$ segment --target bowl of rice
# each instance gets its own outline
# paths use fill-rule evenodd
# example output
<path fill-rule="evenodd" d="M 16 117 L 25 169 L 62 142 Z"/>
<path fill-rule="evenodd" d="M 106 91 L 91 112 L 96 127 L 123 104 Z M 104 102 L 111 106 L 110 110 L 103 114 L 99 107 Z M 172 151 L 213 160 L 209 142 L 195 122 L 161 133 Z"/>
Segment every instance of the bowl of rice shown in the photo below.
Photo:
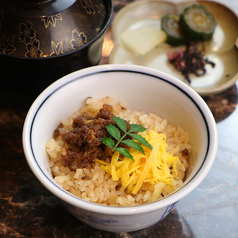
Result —
<path fill-rule="evenodd" d="M 215 120 L 207 105 L 197 93 L 183 82 L 167 74 L 146 67 L 131 65 L 109 65 L 91 67 L 74 72 L 59 79 L 43 91 L 36 99 L 30 108 L 26 117 L 23 129 L 23 147 L 27 162 L 38 180 L 52 193 L 59 198 L 66 209 L 81 221 L 95 228 L 112 232 L 126 232 L 138 230 L 148 227 L 160 221 L 172 211 L 180 200 L 194 190 L 205 178 L 212 166 L 217 152 L 218 138 Z"/>

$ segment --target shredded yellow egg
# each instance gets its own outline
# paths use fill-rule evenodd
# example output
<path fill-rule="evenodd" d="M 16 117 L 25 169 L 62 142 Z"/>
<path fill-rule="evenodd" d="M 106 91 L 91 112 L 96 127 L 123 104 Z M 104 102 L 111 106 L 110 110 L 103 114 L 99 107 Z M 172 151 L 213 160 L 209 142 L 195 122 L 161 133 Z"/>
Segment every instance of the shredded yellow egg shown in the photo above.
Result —
<path fill-rule="evenodd" d="M 122 185 L 121 189 L 126 189 L 130 193 L 136 194 L 140 189 L 144 182 L 148 182 L 155 185 L 163 183 L 164 184 L 171 184 L 178 173 L 177 169 L 181 164 L 178 156 L 173 156 L 173 151 L 171 154 L 167 153 L 166 148 L 167 150 L 166 135 L 157 133 L 156 130 L 149 130 L 148 132 L 142 135 L 151 145 L 153 148 L 152 150 L 145 146 L 141 145 L 144 150 L 145 154 L 142 153 L 130 147 L 129 153 L 133 156 L 134 161 L 126 157 L 120 158 L 118 151 L 115 151 L 113 155 L 110 163 L 101 160 L 97 160 L 102 164 L 101 166 L 103 170 L 110 174 L 111 174 L 113 181 L 121 180 Z M 157 186 L 160 187 L 160 191 L 162 186 Z"/>

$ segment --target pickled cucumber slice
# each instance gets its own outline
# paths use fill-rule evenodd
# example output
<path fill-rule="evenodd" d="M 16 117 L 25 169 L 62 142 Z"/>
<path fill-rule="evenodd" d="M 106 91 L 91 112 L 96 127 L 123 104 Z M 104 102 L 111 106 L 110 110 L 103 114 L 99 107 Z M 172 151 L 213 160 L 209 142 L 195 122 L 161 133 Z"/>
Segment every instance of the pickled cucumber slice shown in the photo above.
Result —
<path fill-rule="evenodd" d="M 179 23 L 180 26 L 185 35 L 191 40 L 203 41 L 207 41 L 211 39 L 217 24 L 213 15 L 209 12 L 207 10 L 204 6 L 200 5 L 195 5 L 194 3 L 194 5 L 187 7 L 184 11 L 180 18 Z"/>
<path fill-rule="evenodd" d="M 161 29 L 167 34 L 167 38 L 166 42 L 171 45 L 174 46 L 178 46 L 187 43 L 187 40 L 180 27 L 179 24 L 180 15 L 179 15 L 168 14 L 161 18 Z"/>
<path fill-rule="evenodd" d="M 133 29 L 129 29 L 125 31 L 121 34 L 120 38 L 123 44 L 128 50 L 132 52 L 136 55 L 144 55 L 154 48 L 155 47 L 164 42 L 165 42 L 166 38 L 167 37 L 165 32 L 154 27 L 146 26 L 144 26 L 139 28 Z"/>

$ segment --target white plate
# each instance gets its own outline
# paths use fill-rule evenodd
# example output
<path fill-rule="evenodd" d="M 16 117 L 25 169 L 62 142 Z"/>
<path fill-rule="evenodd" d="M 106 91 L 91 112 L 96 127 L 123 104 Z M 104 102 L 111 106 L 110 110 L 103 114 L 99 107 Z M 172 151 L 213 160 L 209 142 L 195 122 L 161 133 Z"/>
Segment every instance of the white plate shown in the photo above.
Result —
<path fill-rule="evenodd" d="M 188 83 L 180 72 L 176 70 L 174 66 L 168 62 L 167 53 L 173 51 L 184 48 L 186 46 L 172 47 L 165 43 L 155 48 L 144 56 L 136 56 L 125 48 L 120 41 L 120 34 L 125 30 L 138 28 L 142 26 L 152 26 L 160 29 L 160 18 L 169 13 L 174 14 L 181 13 L 185 8 L 195 2 L 201 4 L 207 8 L 207 10 L 213 14 L 217 22 L 217 26 L 211 41 L 199 44 L 199 49 L 205 49 L 204 54 L 207 58 L 215 63 L 215 67 L 213 69 L 208 63 L 206 66 L 206 75 L 198 77 L 194 75 L 190 75 L 191 81 L 190 86 L 201 95 L 215 94 L 223 91 L 227 89 L 235 83 L 238 78 L 238 50 L 236 44 L 235 45 L 238 35 L 238 17 L 232 10 L 221 4 L 216 2 L 202 1 L 188 1 L 177 3 L 178 4 L 166 1 L 146 0 L 148 1 L 137 1 L 129 4 L 118 12 L 113 21 L 112 26 L 112 32 L 115 44 L 109 59 L 109 63 L 114 64 L 132 64 L 146 66 L 169 74 L 187 83 Z"/>

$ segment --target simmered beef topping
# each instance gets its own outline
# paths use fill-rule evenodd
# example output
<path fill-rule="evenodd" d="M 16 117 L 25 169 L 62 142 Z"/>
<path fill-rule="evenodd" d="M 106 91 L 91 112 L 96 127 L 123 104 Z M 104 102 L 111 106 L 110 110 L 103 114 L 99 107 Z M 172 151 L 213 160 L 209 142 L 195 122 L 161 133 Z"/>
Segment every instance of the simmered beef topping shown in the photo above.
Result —
<path fill-rule="evenodd" d="M 110 137 L 110 136 L 106 129 L 106 125 L 111 124 L 116 125 L 112 117 L 115 116 L 112 112 L 112 105 L 104 104 L 95 117 L 90 116 L 86 114 L 79 115 L 79 116 L 73 119 L 72 130 L 67 133 L 61 135 L 62 139 L 65 143 L 65 145 L 62 151 L 62 164 L 67 167 L 77 167 L 79 168 L 90 167 L 93 162 L 96 158 L 105 160 L 107 157 L 112 155 L 112 152 L 110 148 L 105 146 L 101 141 L 105 136 Z M 130 125 L 127 121 L 127 128 L 130 128 Z"/>
<path fill-rule="evenodd" d="M 55 130 L 53 134 L 53 138 L 55 139 L 59 136 L 60 136 L 59 128 L 62 128 L 63 126 L 63 125 L 61 122 L 60 124 Z"/>

